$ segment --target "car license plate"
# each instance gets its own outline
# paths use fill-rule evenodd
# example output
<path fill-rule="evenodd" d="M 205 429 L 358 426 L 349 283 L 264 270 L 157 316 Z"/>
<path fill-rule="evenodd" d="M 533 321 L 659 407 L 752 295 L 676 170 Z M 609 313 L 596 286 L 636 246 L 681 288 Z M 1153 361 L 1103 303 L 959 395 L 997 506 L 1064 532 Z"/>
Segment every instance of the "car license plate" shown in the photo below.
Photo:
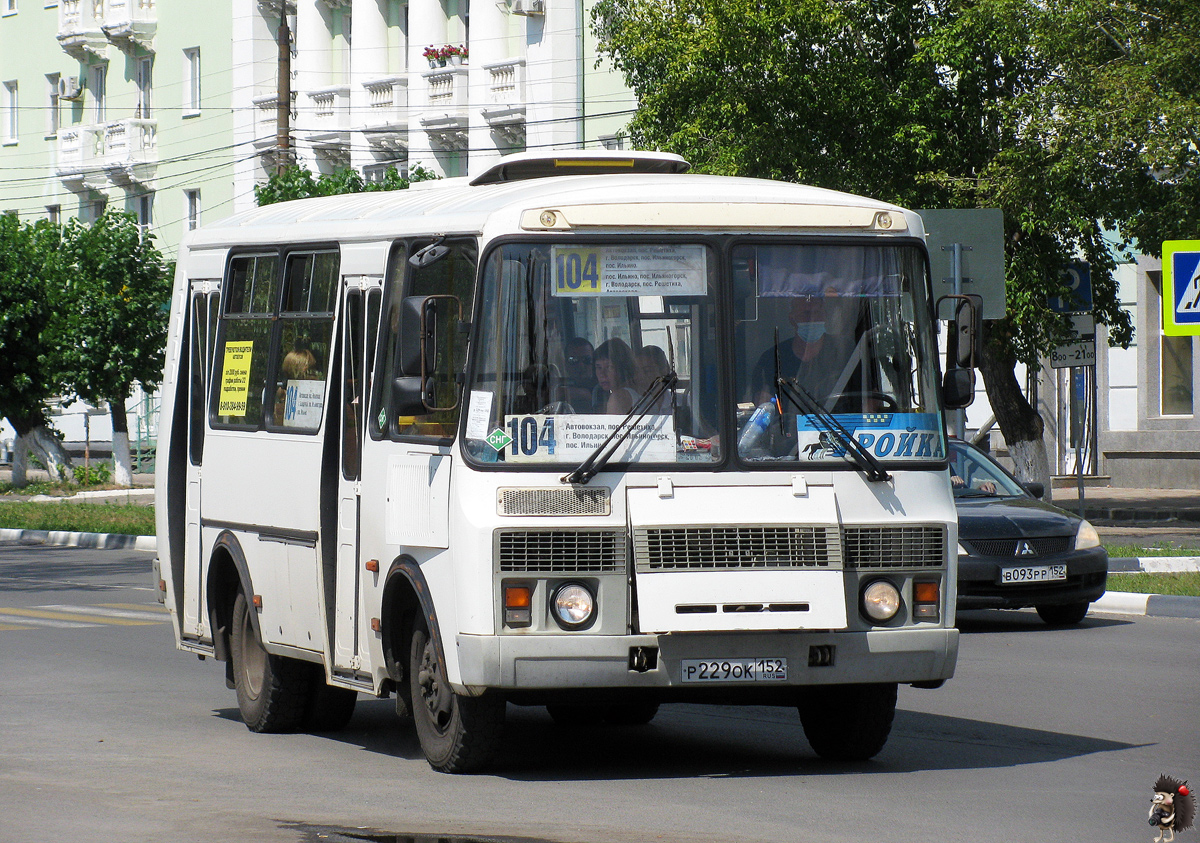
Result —
<path fill-rule="evenodd" d="M 1020 584 L 1042 582 L 1061 581 L 1067 579 L 1067 569 L 1065 563 L 1056 565 L 1011 567 L 1001 569 L 1001 584 Z"/>
<path fill-rule="evenodd" d="M 787 681 L 787 658 L 732 658 L 730 659 L 686 659 L 681 661 L 681 680 L 686 683 L 753 682 L 768 681 Z"/>

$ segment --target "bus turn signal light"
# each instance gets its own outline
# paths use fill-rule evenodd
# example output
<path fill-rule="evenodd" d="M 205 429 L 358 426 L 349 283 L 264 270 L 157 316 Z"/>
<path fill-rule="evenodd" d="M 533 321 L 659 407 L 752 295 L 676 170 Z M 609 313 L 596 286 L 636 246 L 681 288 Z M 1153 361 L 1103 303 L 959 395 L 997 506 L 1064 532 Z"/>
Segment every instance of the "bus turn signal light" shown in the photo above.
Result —
<path fill-rule="evenodd" d="M 913 586 L 914 604 L 914 619 L 926 621 L 937 621 L 939 616 L 940 591 L 938 582 L 915 582 Z"/>
<path fill-rule="evenodd" d="M 504 588 L 504 624 L 509 627 L 530 627 L 532 620 L 532 590 L 528 585 L 506 586 Z"/>

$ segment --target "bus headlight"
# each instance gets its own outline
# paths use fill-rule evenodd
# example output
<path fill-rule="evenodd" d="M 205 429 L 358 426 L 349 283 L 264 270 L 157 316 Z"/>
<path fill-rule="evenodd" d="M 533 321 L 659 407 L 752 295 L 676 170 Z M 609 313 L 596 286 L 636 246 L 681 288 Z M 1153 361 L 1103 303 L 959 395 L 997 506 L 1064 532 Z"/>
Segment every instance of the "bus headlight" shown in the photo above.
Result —
<path fill-rule="evenodd" d="M 899 610 L 901 603 L 901 596 L 899 590 L 892 583 L 885 580 L 875 580 L 864 587 L 861 597 L 861 608 L 864 615 L 871 620 L 880 623 L 885 622 L 893 618 Z"/>
<path fill-rule="evenodd" d="M 560 627 L 569 630 L 583 629 L 591 625 L 595 617 L 596 600 L 594 595 L 585 585 L 574 582 L 560 584 L 554 591 L 551 598 L 551 613 Z"/>

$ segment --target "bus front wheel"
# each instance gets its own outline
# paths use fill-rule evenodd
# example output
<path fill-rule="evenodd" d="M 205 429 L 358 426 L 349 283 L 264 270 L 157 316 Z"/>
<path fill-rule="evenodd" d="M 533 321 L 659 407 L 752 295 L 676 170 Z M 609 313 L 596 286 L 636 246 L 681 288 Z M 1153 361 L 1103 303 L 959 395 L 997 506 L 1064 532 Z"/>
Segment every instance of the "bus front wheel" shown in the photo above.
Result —
<path fill-rule="evenodd" d="M 244 594 L 239 591 L 235 599 L 232 615 L 231 652 L 235 687 L 241 716 L 247 727 L 254 732 L 289 732 L 299 728 L 305 716 L 311 693 L 311 679 L 308 663 L 269 654 L 263 646 L 251 622 L 250 608 Z"/>
<path fill-rule="evenodd" d="M 498 748 L 504 723 L 505 703 L 503 699 L 491 696 L 470 697 L 458 694 L 449 685 L 439 652 L 423 621 L 418 620 L 413 627 L 410 651 L 409 674 L 413 719 L 420 744 L 430 766 L 437 771 L 449 773 L 473 773 L 486 766 Z"/>
<path fill-rule="evenodd" d="M 897 700 L 897 684 L 877 684 L 818 686 L 806 689 L 798 707 L 803 730 L 813 750 L 822 758 L 839 761 L 862 761 L 873 757 L 881 751 L 890 733 Z"/>

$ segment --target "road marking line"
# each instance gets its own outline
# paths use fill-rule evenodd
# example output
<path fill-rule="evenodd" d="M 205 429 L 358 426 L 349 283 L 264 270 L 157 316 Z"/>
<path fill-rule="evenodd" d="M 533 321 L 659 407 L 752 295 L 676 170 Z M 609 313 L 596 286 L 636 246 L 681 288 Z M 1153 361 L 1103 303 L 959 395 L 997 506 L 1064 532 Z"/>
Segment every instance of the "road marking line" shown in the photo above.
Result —
<path fill-rule="evenodd" d="M 145 625 L 158 621 L 144 621 L 132 620 L 116 617 L 107 617 L 76 612 L 69 613 L 32 609 L 0 608 L 0 616 L 17 616 L 23 620 L 28 619 L 40 619 L 67 622 L 86 621 L 90 623 L 79 623 L 80 626 L 99 624 L 122 625 Z"/>
<path fill-rule="evenodd" d="M 168 610 L 163 604 L 155 603 L 108 603 L 106 604 L 96 604 L 101 606 L 114 608 L 125 609 L 148 612 L 164 615 L 168 615 Z"/>
<path fill-rule="evenodd" d="M 57 619 L 45 619 L 29 615 L 21 610 L 0 609 L 0 618 L 6 618 L 11 621 L 18 621 L 22 624 L 30 626 L 70 629 L 75 628 L 88 628 L 97 626 L 99 624 Z"/>
<path fill-rule="evenodd" d="M 33 627 L 20 625 L 4 623 L 0 622 L 0 631 L 19 630 L 25 630 L 30 629 Z"/>
<path fill-rule="evenodd" d="M 46 605 L 37 608 L 64 612 L 70 614 L 89 616 L 134 619 L 148 623 L 163 623 L 168 620 L 160 614 L 147 611 L 133 611 L 106 607 L 102 605 L 98 606 Z"/>

